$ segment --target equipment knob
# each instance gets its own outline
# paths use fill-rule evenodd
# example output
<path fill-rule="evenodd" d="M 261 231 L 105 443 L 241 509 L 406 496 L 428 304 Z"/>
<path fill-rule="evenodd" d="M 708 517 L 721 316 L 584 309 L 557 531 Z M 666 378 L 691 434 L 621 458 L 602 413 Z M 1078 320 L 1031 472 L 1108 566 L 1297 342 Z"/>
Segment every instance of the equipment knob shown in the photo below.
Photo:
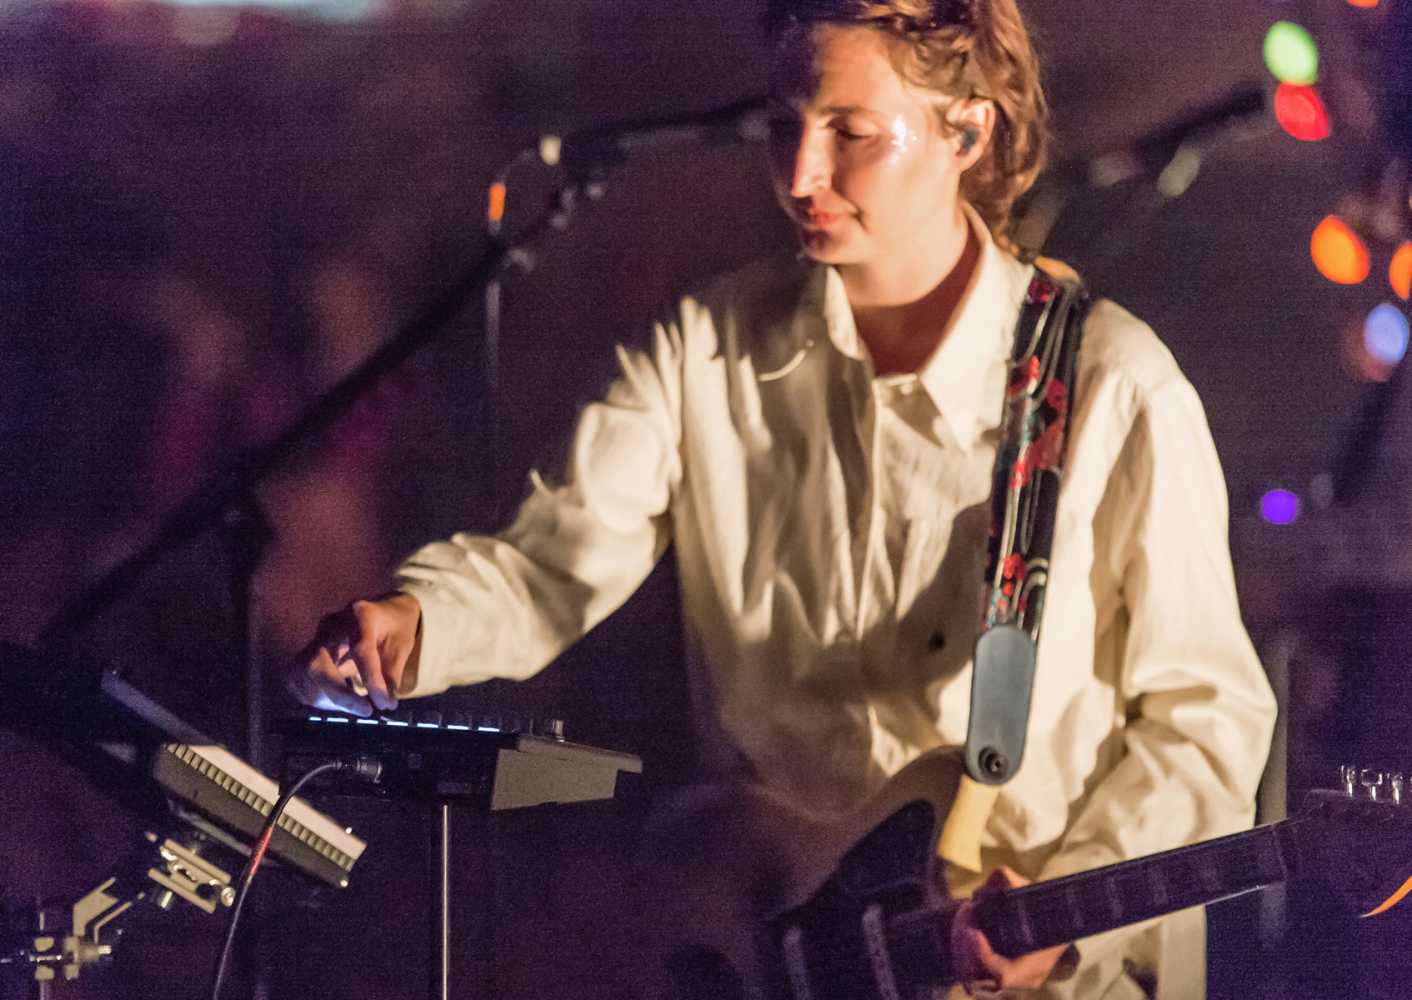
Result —
<path fill-rule="evenodd" d="M 1357 779 L 1359 768 L 1355 765 L 1344 764 L 1340 766 L 1340 777 L 1345 793 L 1349 797 L 1354 797 L 1356 793 Z"/>
<path fill-rule="evenodd" d="M 1368 798 L 1373 801 L 1378 801 L 1380 789 L 1384 782 L 1385 777 L 1383 773 L 1372 769 L 1363 769 L 1359 775 L 1359 783 L 1366 789 Z"/>
<path fill-rule="evenodd" d="M 1404 775 L 1397 773 L 1391 774 L 1389 779 L 1391 790 L 1391 800 L 1396 805 L 1401 805 L 1403 796 L 1404 786 Z"/>

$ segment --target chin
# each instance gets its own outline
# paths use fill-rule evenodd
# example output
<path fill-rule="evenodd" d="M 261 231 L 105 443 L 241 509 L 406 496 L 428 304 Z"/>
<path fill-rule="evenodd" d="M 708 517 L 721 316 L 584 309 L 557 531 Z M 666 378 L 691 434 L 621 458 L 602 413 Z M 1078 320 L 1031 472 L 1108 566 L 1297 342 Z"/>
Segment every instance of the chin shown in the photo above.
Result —
<path fill-rule="evenodd" d="M 811 259 L 825 264 L 838 265 L 857 263 L 865 256 L 858 247 L 852 245 L 852 241 L 824 233 L 800 233 L 800 237 L 803 253 Z"/>

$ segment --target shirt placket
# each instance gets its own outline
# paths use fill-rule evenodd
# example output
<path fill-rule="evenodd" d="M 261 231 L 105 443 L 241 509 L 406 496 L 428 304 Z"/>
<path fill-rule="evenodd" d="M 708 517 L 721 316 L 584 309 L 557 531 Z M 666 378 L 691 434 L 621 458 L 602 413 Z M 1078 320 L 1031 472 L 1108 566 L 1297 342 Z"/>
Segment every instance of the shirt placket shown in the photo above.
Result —
<path fill-rule="evenodd" d="M 888 485 L 885 480 L 886 438 L 889 422 L 897 418 L 890 408 L 897 389 L 887 381 L 870 379 L 868 398 L 869 414 L 865 450 L 867 461 L 868 486 L 865 525 L 862 535 L 863 552 L 859 568 L 858 633 L 860 637 L 874 636 L 885 614 L 896 605 L 896 580 L 888 549 Z"/>

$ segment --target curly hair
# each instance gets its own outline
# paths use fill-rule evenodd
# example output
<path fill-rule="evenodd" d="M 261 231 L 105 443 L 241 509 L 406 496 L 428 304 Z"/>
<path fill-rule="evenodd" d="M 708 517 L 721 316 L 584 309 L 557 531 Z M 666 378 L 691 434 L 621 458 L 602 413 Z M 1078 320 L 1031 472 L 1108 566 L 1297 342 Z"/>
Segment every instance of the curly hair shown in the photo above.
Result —
<path fill-rule="evenodd" d="M 992 101 L 996 111 L 995 133 L 982 158 L 963 175 L 961 192 L 997 237 L 1008 244 L 1013 204 L 1034 182 L 1046 163 L 1048 109 L 1039 78 L 1038 60 L 1015 0 L 768 0 L 764 24 L 773 39 L 796 27 L 820 23 L 867 26 L 881 31 L 896 43 L 890 47 L 899 76 L 915 85 L 956 99 L 983 98 Z M 943 129 L 957 128 L 943 117 Z"/>

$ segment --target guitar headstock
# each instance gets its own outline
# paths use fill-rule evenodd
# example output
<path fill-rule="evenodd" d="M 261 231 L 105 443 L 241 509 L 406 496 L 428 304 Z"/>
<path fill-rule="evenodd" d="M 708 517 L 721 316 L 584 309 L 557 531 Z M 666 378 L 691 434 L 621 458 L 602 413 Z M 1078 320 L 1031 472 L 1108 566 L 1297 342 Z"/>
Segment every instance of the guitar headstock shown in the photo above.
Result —
<path fill-rule="evenodd" d="M 1351 908 L 1368 917 L 1384 912 L 1401 901 L 1412 889 L 1412 803 L 1406 801 L 1410 790 L 1402 773 L 1345 765 L 1340 770 L 1340 788 L 1307 792 L 1294 834 L 1305 873 L 1323 882 Z"/>

